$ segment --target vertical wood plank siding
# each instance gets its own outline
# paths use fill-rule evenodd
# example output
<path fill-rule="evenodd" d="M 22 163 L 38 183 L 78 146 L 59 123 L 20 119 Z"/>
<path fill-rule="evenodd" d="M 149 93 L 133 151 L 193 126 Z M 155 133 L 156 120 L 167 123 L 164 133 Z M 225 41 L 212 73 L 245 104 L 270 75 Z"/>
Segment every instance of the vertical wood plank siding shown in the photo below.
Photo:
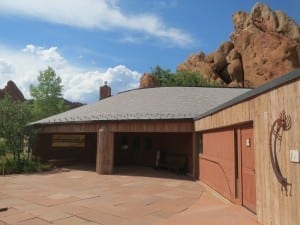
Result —
<path fill-rule="evenodd" d="M 70 123 L 63 124 L 57 125 L 45 125 L 40 127 L 40 133 L 74 133 L 93 132 L 97 132 L 101 127 L 106 126 L 110 132 L 194 132 L 194 120 L 148 120 L 146 121 L 104 121 L 98 122 L 98 121 L 87 123 L 70 124 Z"/>
<path fill-rule="evenodd" d="M 256 171 L 257 213 L 258 219 L 263 225 L 291 225 L 300 224 L 300 164 L 289 162 L 289 150 L 294 149 L 300 149 L 300 79 L 276 88 L 246 101 L 237 104 L 222 110 L 214 114 L 200 119 L 195 122 L 195 131 L 202 131 L 231 126 L 253 121 L 254 131 L 255 163 Z M 269 137 L 271 130 L 272 123 L 278 118 L 282 110 L 285 110 L 287 114 L 291 116 L 292 122 L 292 126 L 290 130 L 283 132 L 279 155 L 279 163 L 283 174 L 292 185 L 288 190 L 287 194 L 281 187 L 281 185 L 277 180 L 272 168 L 269 150 Z"/>

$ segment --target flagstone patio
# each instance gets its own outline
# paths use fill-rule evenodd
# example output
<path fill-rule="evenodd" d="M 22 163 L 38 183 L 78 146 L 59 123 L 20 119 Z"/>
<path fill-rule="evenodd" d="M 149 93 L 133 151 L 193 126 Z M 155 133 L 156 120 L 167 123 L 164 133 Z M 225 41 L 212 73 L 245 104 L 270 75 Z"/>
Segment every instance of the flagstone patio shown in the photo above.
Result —
<path fill-rule="evenodd" d="M 78 169 L 74 168 L 70 169 L 66 168 L 57 169 L 50 172 L 18 175 L 0 176 L 0 208 L 8 208 L 8 210 L 0 212 L 0 224 L 37 225 L 46 225 L 50 224 L 63 225 L 149 225 L 204 224 L 257 225 L 256 217 L 245 209 L 239 206 L 231 204 L 212 192 L 208 191 L 206 187 L 184 176 L 178 176 L 167 171 L 159 171 L 149 168 L 132 167 L 128 168 L 119 168 L 114 175 L 100 175 L 87 168 L 83 167 Z"/>

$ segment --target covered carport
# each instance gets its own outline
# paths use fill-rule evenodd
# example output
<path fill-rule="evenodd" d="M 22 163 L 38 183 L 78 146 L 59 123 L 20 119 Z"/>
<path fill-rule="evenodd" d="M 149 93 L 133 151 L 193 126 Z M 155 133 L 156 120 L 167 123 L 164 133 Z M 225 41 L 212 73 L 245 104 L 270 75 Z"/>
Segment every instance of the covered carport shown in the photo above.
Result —
<path fill-rule="evenodd" d="M 179 172 L 186 173 L 184 172 L 192 173 L 193 132 L 182 133 L 170 132 L 160 133 L 162 132 L 154 133 L 151 132 L 147 133 L 124 133 L 115 133 L 114 140 L 114 166 L 132 166 L 130 165 L 152 167 L 172 170 Z"/>
<path fill-rule="evenodd" d="M 196 169 L 196 165 L 192 159 L 196 159 L 197 154 L 194 154 L 196 150 L 194 143 L 195 137 L 193 130 L 194 130 L 194 121 L 191 119 L 183 119 L 181 120 L 162 120 L 140 121 L 123 121 L 106 123 L 99 127 L 98 136 L 97 159 L 97 172 L 107 174 L 113 173 L 116 167 L 123 166 L 143 166 L 169 169 L 178 172 L 188 173 L 194 176 Z M 157 163 L 157 158 L 158 150 L 160 155 L 159 166 Z"/>

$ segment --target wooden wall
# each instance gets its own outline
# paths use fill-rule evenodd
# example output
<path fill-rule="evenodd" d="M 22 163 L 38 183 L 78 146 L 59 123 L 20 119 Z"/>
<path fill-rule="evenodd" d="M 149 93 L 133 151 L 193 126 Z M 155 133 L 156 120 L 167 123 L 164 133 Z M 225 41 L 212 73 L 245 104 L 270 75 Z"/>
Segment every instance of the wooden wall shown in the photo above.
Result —
<path fill-rule="evenodd" d="M 85 133 L 85 143 L 84 147 L 52 147 L 52 134 L 39 134 L 34 152 L 34 154 L 44 161 L 52 160 L 63 161 L 63 159 L 72 161 L 73 162 L 95 162 L 96 160 L 97 137 L 96 133 Z"/>
<path fill-rule="evenodd" d="M 265 225 L 293 225 L 300 224 L 300 164 L 289 162 L 289 150 L 294 149 L 300 149 L 300 79 L 294 81 L 255 97 L 247 101 L 234 105 L 212 115 L 201 119 L 195 122 L 195 131 L 202 131 L 241 124 L 253 121 L 256 175 L 257 215 L 259 222 Z M 282 140 L 280 146 L 279 157 L 279 162 L 282 173 L 293 186 L 288 187 L 287 193 L 283 190 L 275 175 L 271 164 L 271 160 L 269 150 L 269 136 L 273 122 L 278 118 L 282 110 L 285 110 L 287 114 L 291 116 L 292 124 L 291 129 L 283 132 Z"/>
<path fill-rule="evenodd" d="M 100 128 L 105 127 L 111 132 L 194 132 L 194 124 L 193 120 L 147 120 L 145 121 L 107 121 L 85 123 L 71 124 L 70 123 L 55 125 L 48 125 L 40 126 L 40 133 L 76 133 L 95 132 L 97 133 Z"/>

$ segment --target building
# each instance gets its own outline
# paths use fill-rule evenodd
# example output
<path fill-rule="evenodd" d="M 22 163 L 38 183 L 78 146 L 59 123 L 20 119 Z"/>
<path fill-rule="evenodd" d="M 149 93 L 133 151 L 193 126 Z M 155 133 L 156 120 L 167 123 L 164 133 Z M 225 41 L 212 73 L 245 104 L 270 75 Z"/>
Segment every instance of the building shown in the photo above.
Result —
<path fill-rule="evenodd" d="M 120 165 L 156 166 L 158 151 L 165 166 L 175 169 L 185 169 L 191 176 L 202 181 L 231 201 L 242 205 L 257 214 L 258 221 L 266 225 L 291 225 L 300 224 L 300 166 L 299 162 L 300 134 L 299 128 L 300 122 L 300 68 L 254 90 L 241 89 L 187 87 L 165 87 L 133 90 L 121 93 L 111 97 L 100 97 L 100 101 L 32 123 L 39 128 L 39 137 L 35 153 L 45 160 L 69 160 L 83 162 L 95 162 L 96 172 L 106 174 L 113 173 L 114 167 Z M 105 94 L 110 95 L 110 88 Z"/>
<path fill-rule="evenodd" d="M 212 187 L 228 199 L 244 206 L 257 214 L 258 221 L 266 225 L 293 225 L 300 224 L 300 166 L 299 162 L 300 144 L 300 68 L 293 72 L 281 77 L 242 95 L 199 116 L 195 120 L 195 130 L 200 138 L 199 169 L 198 178 Z"/>
<path fill-rule="evenodd" d="M 155 166 L 156 158 L 159 150 L 168 167 L 184 167 L 191 174 L 196 174 L 195 154 L 194 147 L 194 117 L 199 114 L 215 107 L 249 90 L 245 89 L 210 88 L 188 87 L 161 87 L 157 88 L 138 89 L 120 93 L 114 96 L 108 97 L 100 96 L 101 101 L 84 106 L 32 123 L 40 129 L 39 137 L 35 154 L 40 156 L 43 160 L 58 161 L 67 161 L 94 162 L 97 173 L 113 173 L 114 166 L 121 165 L 132 165 Z M 101 88 L 100 93 L 110 96 L 110 90 L 106 85 Z M 108 92 L 103 91 L 104 87 Z M 185 161 L 180 162 L 184 157 Z"/>

